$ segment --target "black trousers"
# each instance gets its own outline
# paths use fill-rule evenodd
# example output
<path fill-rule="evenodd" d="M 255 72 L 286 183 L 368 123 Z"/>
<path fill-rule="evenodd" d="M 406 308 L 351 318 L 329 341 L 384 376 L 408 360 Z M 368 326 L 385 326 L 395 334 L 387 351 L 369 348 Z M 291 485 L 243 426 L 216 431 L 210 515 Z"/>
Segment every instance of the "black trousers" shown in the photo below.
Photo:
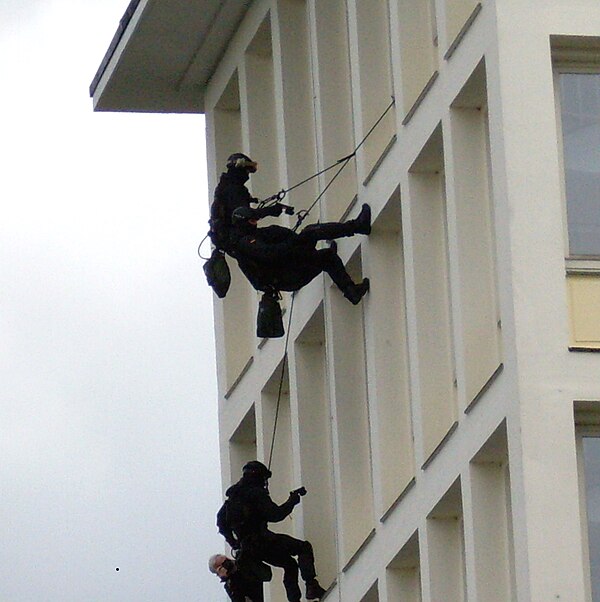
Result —
<path fill-rule="evenodd" d="M 246 598 L 249 598 L 253 602 L 264 602 L 263 585 L 262 581 L 258 581 L 247 579 L 238 573 L 234 573 L 225 583 L 225 589 L 229 597 L 232 602 L 246 602 Z"/>
<path fill-rule="evenodd" d="M 298 581 L 299 572 L 304 582 L 310 581 L 316 577 L 312 545 L 307 541 L 303 541 L 284 534 L 277 534 L 269 531 L 258 543 L 256 550 L 262 560 L 273 566 L 282 568 L 284 572 L 283 582 L 289 602 L 301 602 L 301 592 Z"/>
<path fill-rule="evenodd" d="M 316 243 L 321 240 L 329 240 L 352 235 L 354 231 L 354 225 L 350 223 L 326 223 L 309 225 L 298 234 L 289 229 L 278 226 L 259 228 L 239 238 L 235 246 L 235 256 L 242 271 L 255 288 L 262 291 L 273 289 L 284 291 L 296 291 L 306 285 L 322 272 L 326 272 L 342 292 L 354 284 L 337 253 L 332 249 L 315 249 Z"/>

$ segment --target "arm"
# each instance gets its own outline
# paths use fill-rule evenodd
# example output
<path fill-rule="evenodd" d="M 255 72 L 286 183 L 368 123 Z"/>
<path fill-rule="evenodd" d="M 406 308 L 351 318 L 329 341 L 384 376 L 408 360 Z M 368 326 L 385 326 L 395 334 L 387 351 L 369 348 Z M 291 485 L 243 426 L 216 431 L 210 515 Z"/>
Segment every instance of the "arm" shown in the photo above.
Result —
<path fill-rule="evenodd" d="M 291 492 L 286 502 L 280 505 L 275 504 L 271 499 L 267 491 L 257 489 L 254 495 L 253 504 L 261 514 L 264 519 L 268 522 L 280 522 L 290 515 L 294 507 L 300 502 L 300 495 L 296 492 Z"/>
<path fill-rule="evenodd" d="M 277 202 L 276 204 L 259 208 L 253 209 L 254 214 L 256 219 L 261 219 L 270 216 L 275 217 L 279 217 L 283 211 L 283 206 Z"/>

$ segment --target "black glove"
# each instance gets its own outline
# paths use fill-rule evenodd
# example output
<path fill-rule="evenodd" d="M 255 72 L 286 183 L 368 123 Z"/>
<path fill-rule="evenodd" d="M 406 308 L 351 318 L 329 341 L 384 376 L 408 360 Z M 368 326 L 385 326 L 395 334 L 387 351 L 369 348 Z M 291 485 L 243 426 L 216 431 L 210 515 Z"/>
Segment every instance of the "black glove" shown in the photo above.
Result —
<path fill-rule="evenodd" d="M 306 494 L 306 490 L 303 486 L 299 488 L 290 492 L 290 500 L 292 500 L 295 506 L 296 505 L 300 503 L 300 498 Z"/>
<path fill-rule="evenodd" d="M 283 209 L 282 205 L 277 203 L 272 206 L 268 207 L 269 211 L 268 215 L 270 215 L 274 217 L 278 217 L 282 214 L 284 209 Z"/>

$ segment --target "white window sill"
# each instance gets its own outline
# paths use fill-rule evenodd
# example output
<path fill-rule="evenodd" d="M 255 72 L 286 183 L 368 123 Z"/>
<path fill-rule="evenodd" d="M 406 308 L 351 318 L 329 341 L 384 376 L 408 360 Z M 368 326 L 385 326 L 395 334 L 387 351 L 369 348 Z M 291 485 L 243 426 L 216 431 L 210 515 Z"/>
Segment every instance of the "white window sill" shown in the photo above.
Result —
<path fill-rule="evenodd" d="M 565 258 L 566 271 L 568 275 L 573 274 L 600 274 L 600 256 L 592 256 L 585 258 Z"/>

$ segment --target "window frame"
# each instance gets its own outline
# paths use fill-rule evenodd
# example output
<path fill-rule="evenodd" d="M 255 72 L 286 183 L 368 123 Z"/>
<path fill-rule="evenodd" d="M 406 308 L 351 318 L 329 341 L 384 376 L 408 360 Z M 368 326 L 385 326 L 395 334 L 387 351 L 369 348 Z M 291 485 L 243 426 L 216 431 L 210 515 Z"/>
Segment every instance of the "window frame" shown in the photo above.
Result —
<path fill-rule="evenodd" d="M 590 558 L 590 550 L 587 504 L 587 488 L 583 445 L 586 438 L 593 438 L 600 439 L 600 402 L 594 401 L 590 402 L 575 402 L 575 439 L 579 500 L 581 535 L 584 582 L 586 602 L 593 602 L 592 593 L 592 580 Z"/>
<path fill-rule="evenodd" d="M 579 56 L 571 58 L 568 55 L 555 62 L 553 73 L 557 128 L 557 141 L 559 153 L 560 181 L 563 221 L 563 239 L 566 270 L 567 274 L 600 274 L 600 251 L 596 254 L 583 255 L 571 254 L 570 249 L 568 211 L 568 201 L 566 191 L 566 179 L 563 130 L 562 123 L 562 102 L 560 86 L 560 77 L 565 74 L 587 74 L 600 76 L 600 57 L 593 61 L 591 57 L 585 57 L 583 61 Z"/>

